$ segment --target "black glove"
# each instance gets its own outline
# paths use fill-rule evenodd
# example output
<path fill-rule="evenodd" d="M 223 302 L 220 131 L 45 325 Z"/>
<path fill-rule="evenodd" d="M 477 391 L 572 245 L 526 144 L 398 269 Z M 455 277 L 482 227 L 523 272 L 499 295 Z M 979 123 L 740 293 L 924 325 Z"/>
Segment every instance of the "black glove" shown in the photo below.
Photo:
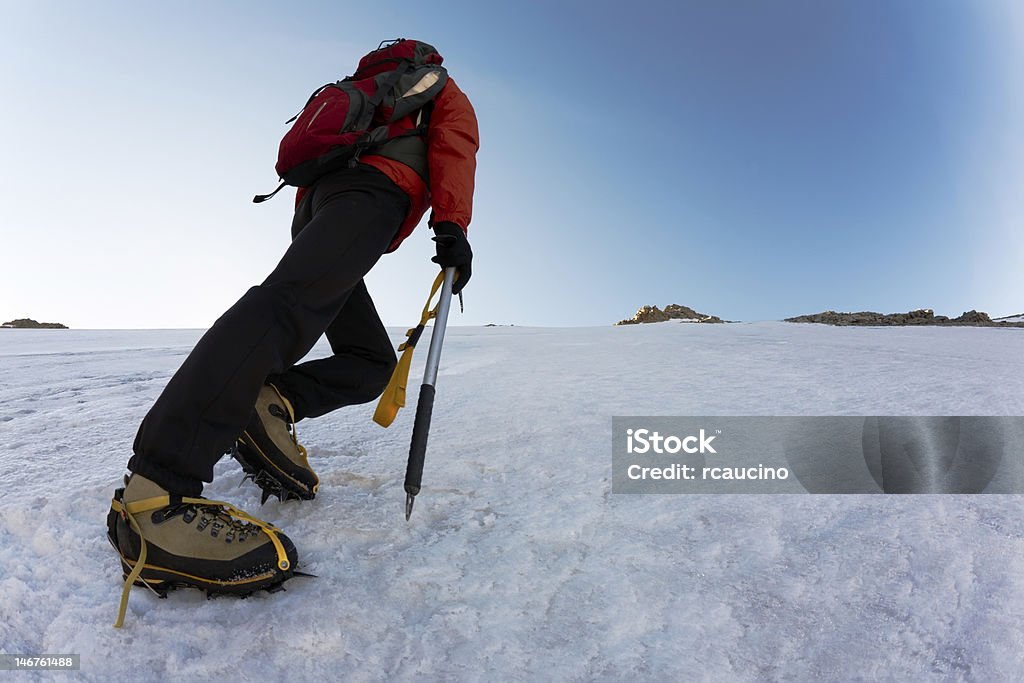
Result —
<path fill-rule="evenodd" d="M 465 233 L 462 228 L 453 222 L 443 221 L 432 226 L 435 233 L 436 256 L 430 260 L 444 268 L 453 266 L 457 269 L 458 277 L 453 286 L 453 294 L 458 294 L 468 282 L 471 276 L 472 251 Z"/>

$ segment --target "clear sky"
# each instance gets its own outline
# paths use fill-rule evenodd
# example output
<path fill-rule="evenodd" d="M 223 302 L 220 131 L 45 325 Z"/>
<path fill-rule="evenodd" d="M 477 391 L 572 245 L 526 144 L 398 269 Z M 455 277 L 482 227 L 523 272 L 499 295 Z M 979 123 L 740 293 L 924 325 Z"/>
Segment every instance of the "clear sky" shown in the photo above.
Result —
<path fill-rule="evenodd" d="M 292 192 L 257 207 L 249 199 L 276 186 L 273 167 L 284 124 L 316 86 L 350 74 L 359 56 L 385 39 L 410 36 L 438 46 L 452 75 L 476 105 L 482 138 L 471 239 L 476 255 L 465 311 L 452 324 L 592 325 L 628 317 L 642 304 L 680 303 L 733 320 L 773 319 L 827 309 L 896 311 L 926 306 L 951 316 L 973 307 L 1001 316 L 1024 310 L 1024 6 L 1013 0 L 932 0 L 600 2 L 54 2 L 0 1 L 0 141 L 0 319 L 28 316 L 78 327 L 204 327 L 273 268 L 288 242 Z M 367 278 L 386 324 L 413 325 L 435 269 L 425 225 Z"/>

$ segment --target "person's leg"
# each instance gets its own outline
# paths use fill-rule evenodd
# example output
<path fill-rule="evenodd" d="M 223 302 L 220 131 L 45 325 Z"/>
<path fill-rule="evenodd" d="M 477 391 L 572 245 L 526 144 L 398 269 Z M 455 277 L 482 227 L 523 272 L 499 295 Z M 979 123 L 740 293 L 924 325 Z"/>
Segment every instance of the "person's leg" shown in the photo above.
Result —
<path fill-rule="evenodd" d="M 404 218 L 408 200 L 398 187 L 377 171 L 360 167 L 326 176 L 311 191 L 311 220 L 301 230 L 274 271 L 261 285 L 252 288 L 210 328 L 167 385 L 139 428 L 129 469 L 183 495 L 199 495 L 203 481 L 212 481 L 214 464 L 230 448 L 250 418 L 257 395 L 268 377 L 283 372 L 304 356 L 338 315 L 365 275 L 385 251 Z"/>
<path fill-rule="evenodd" d="M 296 421 L 305 417 L 318 417 L 344 406 L 369 402 L 377 398 L 387 385 L 397 361 L 393 346 L 364 283 L 360 282 L 352 292 L 341 311 L 325 332 L 334 353 L 330 357 L 302 363 L 269 380 L 292 402 Z"/>
<path fill-rule="evenodd" d="M 342 406 L 369 401 L 380 395 L 388 381 L 397 359 L 364 284 L 360 282 L 349 295 L 345 304 L 326 332 L 336 355 L 294 366 L 281 375 L 271 375 L 260 392 L 253 415 L 237 441 L 232 454 L 255 484 L 261 488 L 264 502 L 272 495 L 284 500 L 311 500 L 316 497 L 320 481 L 309 461 L 306 450 L 299 441 L 295 424 L 301 418 L 322 415 Z"/>

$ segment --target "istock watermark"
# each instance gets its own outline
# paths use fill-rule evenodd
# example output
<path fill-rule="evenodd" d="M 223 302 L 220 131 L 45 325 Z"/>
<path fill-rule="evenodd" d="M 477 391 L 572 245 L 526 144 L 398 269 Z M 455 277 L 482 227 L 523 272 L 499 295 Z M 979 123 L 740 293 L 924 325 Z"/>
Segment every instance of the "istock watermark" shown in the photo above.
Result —
<path fill-rule="evenodd" d="M 612 419 L 612 445 L 613 493 L 1024 493 L 1024 416 L 931 416 L 703 417 L 633 416 Z"/>
<path fill-rule="evenodd" d="M 627 437 L 627 452 L 631 454 L 644 454 L 650 452 L 661 454 L 667 453 L 674 454 L 681 451 L 689 454 L 710 452 L 717 453 L 710 443 L 717 437 L 713 436 L 706 436 L 704 429 L 700 429 L 699 436 L 692 435 L 681 438 L 674 435 L 663 436 L 658 432 L 643 428 L 635 430 L 629 427 L 626 431 Z"/>

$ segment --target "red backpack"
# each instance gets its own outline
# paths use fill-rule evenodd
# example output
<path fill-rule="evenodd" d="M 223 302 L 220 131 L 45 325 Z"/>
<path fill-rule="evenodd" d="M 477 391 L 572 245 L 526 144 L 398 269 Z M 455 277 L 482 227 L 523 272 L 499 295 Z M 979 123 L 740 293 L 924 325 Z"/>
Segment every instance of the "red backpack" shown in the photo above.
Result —
<path fill-rule="evenodd" d="M 314 91 L 301 111 L 287 123 L 295 122 L 281 141 L 276 169 L 282 183 L 273 193 L 254 197 L 253 202 L 259 203 L 271 198 L 285 185 L 307 187 L 324 174 L 348 166 L 354 166 L 362 152 L 396 138 L 411 135 L 426 135 L 426 122 L 423 115 L 412 130 L 397 123 L 431 103 L 447 82 L 449 76 L 441 64 L 443 59 L 434 47 L 420 41 L 399 39 L 385 43 L 361 59 L 355 74 L 337 82 L 327 84 Z"/>

